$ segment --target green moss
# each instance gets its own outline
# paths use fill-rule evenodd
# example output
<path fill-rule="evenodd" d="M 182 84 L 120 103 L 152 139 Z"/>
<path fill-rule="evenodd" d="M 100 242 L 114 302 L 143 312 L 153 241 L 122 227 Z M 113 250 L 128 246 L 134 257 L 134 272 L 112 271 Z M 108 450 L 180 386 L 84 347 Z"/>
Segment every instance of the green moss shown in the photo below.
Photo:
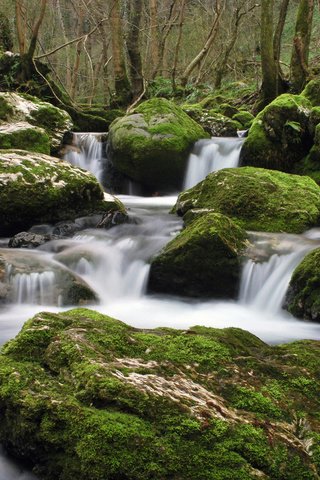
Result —
<path fill-rule="evenodd" d="M 317 79 L 313 79 L 307 84 L 301 94 L 305 97 L 311 102 L 312 106 L 320 106 L 320 81 Z"/>
<path fill-rule="evenodd" d="M 58 478 L 62 480 L 83 479 L 164 480 L 250 480 L 257 475 L 279 480 L 316 479 L 319 455 L 317 450 L 319 397 L 313 393 L 315 384 L 319 389 L 319 342 L 299 342 L 278 347 L 269 347 L 249 333 L 236 329 L 218 329 L 195 327 L 187 331 L 164 329 L 149 331 L 138 330 L 111 318 L 86 309 L 78 309 L 59 314 L 41 313 L 26 323 L 18 337 L 7 344 L 0 355 L 0 441 L 17 456 L 33 463 L 37 474 L 45 479 Z M 270 373 L 261 374 L 264 363 L 273 367 L 283 383 L 282 395 L 268 396 L 268 387 L 273 384 L 273 390 L 279 391 L 280 380 L 275 381 Z M 309 426 L 307 435 L 315 439 L 312 457 L 306 454 L 301 419 Z M 299 410 L 299 420 L 295 413 Z"/>
<path fill-rule="evenodd" d="M 35 127 L 27 126 L 27 123 L 24 127 L 18 128 L 13 131 L 0 131 L 0 149 L 16 149 L 27 150 L 31 152 L 35 152 L 42 153 L 49 155 L 50 153 L 50 142 L 49 138 L 47 134 L 43 129 Z"/>
<path fill-rule="evenodd" d="M 114 202 L 111 207 L 110 202 L 104 202 L 101 188 L 96 179 L 90 174 L 74 167 L 69 164 L 50 157 L 25 151 L 14 152 L 10 150 L 0 152 L 0 213 L 1 233 L 5 234 L 25 230 L 37 223 L 54 223 L 60 220 L 72 219 L 81 216 L 118 209 L 119 202 Z"/>
<path fill-rule="evenodd" d="M 248 134 L 241 151 L 241 161 L 242 165 L 249 165 L 289 172 L 293 171 L 295 163 L 299 161 L 308 153 L 312 142 L 309 132 L 308 125 L 311 108 L 311 103 L 304 96 L 300 95 L 283 94 L 278 97 L 261 111 L 254 120 Z"/>
<path fill-rule="evenodd" d="M 150 273 L 149 288 L 153 291 L 167 292 L 190 296 L 205 296 L 234 297 L 237 291 L 241 266 L 241 255 L 246 246 L 246 234 L 228 218 L 220 214 L 214 213 L 207 213 L 190 223 L 182 232 L 166 245 L 162 252 L 152 260 Z"/>
<path fill-rule="evenodd" d="M 314 181 L 307 177 L 301 177 L 280 172 L 250 167 L 244 167 L 236 169 L 225 169 L 208 175 L 205 180 L 201 182 L 196 186 L 180 194 L 175 209 L 181 216 L 191 209 L 210 209 L 228 216 L 246 230 L 299 233 L 319 224 L 320 205 L 319 201 L 319 188 Z"/>
<path fill-rule="evenodd" d="M 238 122 L 242 125 L 244 129 L 249 129 L 253 123 L 254 117 L 250 112 L 246 111 L 239 111 L 239 112 L 233 115 L 232 118 L 232 119 L 237 121 Z"/>
<path fill-rule="evenodd" d="M 295 270 L 292 276 L 286 298 L 286 307 L 288 311 L 297 317 L 315 321 L 320 321 L 320 249 L 316 249 L 307 255 Z"/>
<path fill-rule="evenodd" d="M 132 113 L 113 122 L 110 128 L 109 137 L 112 161 L 118 170 L 130 178 L 154 189 L 177 188 L 181 185 L 188 153 L 195 141 L 206 136 L 202 128 L 178 107 L 168 100 L 155 98 L 139 105 Z"/>

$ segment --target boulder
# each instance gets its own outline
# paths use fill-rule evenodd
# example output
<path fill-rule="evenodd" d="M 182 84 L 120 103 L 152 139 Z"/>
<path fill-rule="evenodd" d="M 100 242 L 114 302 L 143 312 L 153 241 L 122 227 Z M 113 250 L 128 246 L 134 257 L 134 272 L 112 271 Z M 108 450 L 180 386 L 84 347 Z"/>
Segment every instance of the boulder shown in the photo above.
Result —
<path fill-rule="evenodd" d="M 203 126 L 204 130 L 212 136 L 223 137 L 236 137 L 238 132 L 242 127 L 241 123 L 217 112 L 211 110 L 207 112 L 204 112 L 200 118 L 199 123 Z"/>
<path fill-rule="evenodd" d="M 46 131 L 42 128 L 33 126 L 26 122 L 18 122 L 16 123 L 4 123 L 0 124 L 0 149 L 18 149 L 27 150 L 50 155 L 50 141 Z"/>
<path fill-rule="evenodd" d="M 20 124 L 24 125 L 24 129 L 29 128 L 29 133 L 19 140 L 19 145 L 17 140 L 9 146 L 3 146 L 0 135 L 0 148 L 18 148 L 43 153 L 50 153 L 50 149 L 57 150 L 61 143 L 64 133 L 72 128 L 73 123 L 69 114 L 65 111 L 35 97 L 23 94 L 19 94 L 12 92 L 0 92 L 0 127 L 3 129 L 8 129 L 8 124 L 11 124 L 11 130 L 15 124 Z M 32 136 L 32 131 L 34 131 L 34 135 L 41 132 L 46 134 L 46 149 L 42 146 L 39 147 L 36 141 L 32 149 L 34 139 L 28 139 L 28 135 Z"/>
<path fill-rule="evenodd" d="M 275 347 L 268 346 L 251 334 L 237 328 L 221 329 L 194 327 L 189 330 L 160 329 L 144 331 L 128 326 L 121 322 L 90 310 L 79 309 L 59 314 L 41 312 L 26 323 L 18 336 L 4 347 L 0 359 L 0 441 L 15 456 L 29 462 L 41 478 L 67 480 L 75 477 L 79 480 L 124 479 L 247 480 L 260 478 L 286 480 L 308 479 L 316 480 L 319 466 L 319 341 L 303 341 Z"/>
<path fill-rule="evenodd" d="M 202 127 L 190 118 L 182 109 L 166 99 L 155 98 L 144 102 L 134 109 L 132 113 L 116 120 L 111 124 L 109 134 L 110 157 L 115 167 L 119 172 L 153 190 L 176 189 L 181 187 L 188 155 L 195 141 L 207 136 Z"/>
<path fill-rule="evenodd" d="M 318 79 L 314 79 L 308 82 L 308 83 L 302 92 L 301 95 L 305 96 L 310 102 L 313 106 L 320 106 L 320 80 Z"/>
<path fill-rule="evenodd" d="M 312 106 L 308 99 L 302 95 L 283 94 L 278 97 L 261 111 L 254 120 L 241 150 L 240 159 L 241 164 L 289 172 L 293 171 L 296 163 L 303 159 L 307 154 L 312 144 L 312 138 L 308 132 L 309 118 Z"/>
<path fill-rule="evenodd" d="M 106 202 L 100 186 L 94 176 L 88 172 L 72 166 L 68 163 L 46 155 L 19 150 L 15 151 L 3 149 L 0 153 L 0 235 L 11 235 L 29 229 L 32 225 L 44 223 L 55 223 L 62 220 L 67 220 L 95 213 L 103 213 L 115 210 L 125 210 L 121 202 L 110 195 Z"/>
<path fill-rule="evenodd" d="M 24 248 L 33 249 L 38 247 L 53 239 L 58 238 L 48 234 L 40 234 L 29 232 L 20 232 L 14 236 L 9 240 L 8 247 L 11 248 Z"/>
<path fill-rule="evenodd" d="M 49 257 L 36 255 L 32 252 L 14 251 L 10 249 L 0 249 L 0 302 L 5 303 L 29 303 L 43 305 L 81 305 L 96 302 L 97 298 L 95 294 L 87 284 L 82 279 L 65 267 L 54 262 Z"/>
<path fill-rule="evenodd" d="M 308 320 L 319 322 L 320 320 L 320 248 L 317 249 L 309 253 L 298 266 L 293 273 L 286 295 L 285 304 L 285 308 L 296 317 Z"/>
<path fill-rule="evenodd" d="M 244 229 L 258 231 L 300 233 L 320 223 L 320 188 L 311 178 L 251 167 L 243 167 L 235 169 L 225 169 L 209 174 L 204 180 L 194 187 L 180 194 L 174 210 L 180 215 L 184 215 L 189 209 L 208 209 L 228 216 Z"/>
<path fill-rule="evenodd" d="M 255 118 L 250 112 L 241 110 L 242 111 L 240 111 L 234 115 L 233 115 L 232 119 L 240 123 L 243 128 L 245 129 L 249 129 L 251 126 Z"/>
<path fill-rule="evenodd" d="M 229 218 L 218 213 L 207 213 L 188 224 L 186 228 L 164 247 L 162 251 L 152 260 L 149 279 L 149 291 L 196 297 L 205 297 L 236 298 L 238 291 L 238 287 L 242 266 L 241 256 L 246 248 L 246 233 Z"/>

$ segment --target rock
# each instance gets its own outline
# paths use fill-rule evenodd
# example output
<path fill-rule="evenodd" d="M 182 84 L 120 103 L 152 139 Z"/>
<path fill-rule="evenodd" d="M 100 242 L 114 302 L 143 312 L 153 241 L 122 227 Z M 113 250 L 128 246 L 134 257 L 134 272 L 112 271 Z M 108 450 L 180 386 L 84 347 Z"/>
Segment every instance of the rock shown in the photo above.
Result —
<path fill-rule="evenodd" d="M 38 247 L 51 240 L 52 240 L 52 235 L 41 235 L 29 232 L 21 232 L 10 238 L 8 246 L 11 248 L 28 248 L 33 249 Z"/>
<path fill-rule="evenodd" d="M 125 213 L 121 211 L 116 211 L 114 212 L 110 212 L 104 215 L 103 216 L 99 223 L 97 224 L 96 228 L 100 228 L 109 229 L 115 226 L 130 222 L 129 221 L 129 216 Z"/>
<path fill-rule="evenodd" d="M 312 106 L 308 99 L 301 95 L 282 94 L 278 97 L 261 111 L 254 120 L 242 148 L 240 156 L 240 161 L 242 165 L 248 165 L 288 172 L 292 172 L 296 163 L 303 159 L 307 154 L 312 144 L 312 139 L 310 136 L 308 129 L 309 118 Z"/>
<path fill-rule="evenodd" d="M 253 122 L 255 117 L 249 112 L 247 111 L 239 111 L 239 112 L 234 115 L 233 115 L 232 119 L 240 123 L 243 128 L 245 129 L 249 129 L 251 126 Z"/>
<path fill-rule="evenodd" d="M 319 341 L 303 341 L 275 347 L 270 347 L 251 334 L 237 328 L 221 329 L 194 327 L 186 331 L 169 329 L 139 330 L 111 318 L 86 309 L 78 309 L 58 314 L 40 313 L 26 323 L 18 336 L 4 347 L 0 359 L 0 440 L 11 453 L 35 466 L 34 471 L 44 478 L 91 480 L 111 479 L 196 480 L 204 479 L 247 480 L 259 478 L 284 480 L 317 479 L 319 434 Z"/>
<path fill-rule="evenodd" d="M 320 106 L 320 80 L 318 79 L 314 79 L 308 82 L 308 83 L 302 92 L 301 95 L 305 96 L 305 97 L 311 102 L 312 106 Z"/>
<path fill-rule="evenodd" d="M 319 322 L 320 320 L 320 248 L 317 249 L 309 253 L 298 266 L 295 270 L 290 281 L 289 287 L 287 291 L 285 302 L 285 309 L 298 318 Z"/>
<path fill-rule="evenodd" d="M 301 175 L 307 175 L 311 177 L 314 181 L 320 185 L 320 124 L 317 124 L 314 128 L 314 143 L 307 156 L 302 160 L 296 164 L 294 169 L 294 173 Z"/>
<path fill-rule="evenodd" d="M 21 138 L 8 146 L 3 146 L 0 135 L 0 148 L 18 148 L 43 153 L 50 153 L 50 148 L 56 151 L 61 143 L 64 133 L 72 128 L 73 124 L 70 115 L 65 111 L 39 99 L 28 95 L 9 92 L 0 92 L 0 127 L 8 129 L 8 123 L 13 130 L 15 124 L 23 124 L 25 131 L 28 127 L 30 136 L 35 135 L 37 131 L 39 136 L 42 131 L 42 136 L 46 133 L 46 141 L 43 140 L 39 148 L 37 141 L 37 137 L 28 139 L 27 133 Z M 36 142 L 32 149 L 32 141 Z M 46 148 L 42 147 L 45 142 Z"/>
<path fill-rule="evenodd" d="M 238 291 L 238 287 L 242 266 L 241 256 L 246 248 L 246 233 L 231 220 L 227 217 L 218 213 L 207 213 L 193 221 L 179 234 L 165 246 L 163 250 L 152 260 L 149 279 L 149 291 L 196 297 L 205 297 L 236 298 Z"/>
<path fill-rule="evenodd" d="M 314 226 L 319 225 L 320 219 L 320 188 L 311 178 L 288 174 L 281 172 L 251 167 L 243 167 L 235 169 L 225 169 L 209 174 L 204 180 L 194 187 L 180 194 L 174 210 L 180 215 L 184 215 L 189 209 L 208 209 L 228 216 L 244 229 L 256 231 L 277 232 L 300 233 Z"/>
<path fill-rule="evenodd" d="M 98 213 L 103 213 L 115 210 L 126 211 L 121 202 L 110 195 L 108 201 L 104 201 L 103 193 L 100 186 L 94 176 L 88 172 L 72 166 L 68 163 L 45 155 L 23 151 L 7 151 L 3 150 L 0 154 L 0 236 L 11 235 L 29 229 L 32 225 L 46 223 L 55 223 L 59 221 L 69 219 L 73 220 L 78 217 Z"/>
<path fill-rule="evenodd" d="M 50 141 L 46 131 L 42 128 L 33 126 L 26 122 L 18 122 L 16 123 L 4 123 L 0 124 L 0 149 L 18 149 L 27 150 L 50 155 Z"/>
<path fill-rule="evenodd" d="M 0 300 L 3 303 L 19 302 L 30 303 L 41 305 L 81 305 L 96 302 L 97 298 L 95 294 L 87 284 L 79 277 L 66 268 L 56 263 L 46 256 L 40 257 L 31 252 L 14 251 L 10 249 L 0 249 Z M 3 291 L 1 295 L 1 284 Z"/>
<path fill-rule="evenodd" d="M 210 110 L 209 112 L 204 112 L 200 119 L 199 123 L 203 126 L 204 130 L 212 136 L 223 137 L 237 137 L 237 131 L 242 128 L 242 125 L 238 122 L 223 115 L 214 111 Z"/>
<path fill-rule="evenodd" d="M 192 120 L 182 109 L 166 99 L 155 98 L 142 103 L 130 114 L 116 120 L 110 125 L 109 138 L 110 154 L 112 162 L 117 170 L 131 179 L 138 182 L 155 191 L 166 189 L 176 189 L 180 187 L 182 182 L 188 155 L 195 140 L 207 137 L 201 126 Z"/>

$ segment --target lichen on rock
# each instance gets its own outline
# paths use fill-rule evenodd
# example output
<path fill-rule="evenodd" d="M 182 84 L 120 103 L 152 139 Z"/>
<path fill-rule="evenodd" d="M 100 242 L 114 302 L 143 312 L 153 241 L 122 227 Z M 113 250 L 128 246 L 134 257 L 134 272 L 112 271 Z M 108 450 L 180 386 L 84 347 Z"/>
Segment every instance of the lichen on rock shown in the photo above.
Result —
<path fill-rule="evenodd" d="M 220 329 L 197 327 L 181 331 L 172 329 L 138 330 L 116 320 L 89 310 L 78 309 L 58 314 L 40 313 L 26 323 L 18 336 L 4 347 L 0 356 L 0 441 L 16 456 L 30 461 L 41 478 L 68 480 L 74 478 L 96 480 L 116 478 L 136 480 L 146 479 L 197 480 L 203 479 L 246 480 L 259 478 L 285 480 L 317 480 L 320 465 L 317 447 L 319 424 L 319 342 L 313 341 L 270 347 L 248 332 L 236 328 Z"/>

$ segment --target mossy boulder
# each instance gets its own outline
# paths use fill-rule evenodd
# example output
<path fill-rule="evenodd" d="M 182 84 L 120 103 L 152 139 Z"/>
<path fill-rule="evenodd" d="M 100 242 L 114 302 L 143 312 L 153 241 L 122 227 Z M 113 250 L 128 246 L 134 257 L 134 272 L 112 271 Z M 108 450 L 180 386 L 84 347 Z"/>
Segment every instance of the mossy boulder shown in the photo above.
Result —
<path fill-rule="evenodd" d="M 131 179 L 155 190 L 174 189 L 181 187 L 188 154 L 195 141 L 207 136 L 202 127 L 192 120 L 182 109 L 166 99 L 155 98 L 142 103 L 130 114 L 116 120 L 111 124 L 109 134 L 110 156 L 115 167 L 118 171 Z"/>
<path fill-rule="evenodd" d="M 72 166 L 68 163 L 49 156 L 20 150 L 15 151 L 3 149 L 0 153 L 0 235 L 10 235 L 25 230 L 38 223 L 54 223 L 59 221 L 111 210 L 119 210 L 119 201 L 104 201 L 104 195 L 95 177 L 90 173 Z"/>
<path fill-rule="evenodd" d="M 33 126 L 29 123 L 25 122 L 17 122 L 13 123 L 0 123 L 0 149 L 17 149 L 28 150 L 34 152 L 43 153 L 49 155 L 50 153 L 50 141 L 49 137 L 44 129 L 39 127 Z"/>
<path fill-rule="evenodd" d="M 249 129 L 251 126 L 253 122 L 255 117 L 249 112 L 247 111 L 239 111 L 239 112 L 233 115 L 232 118 L 234 120 L 240 123 L 243 128 L 245 129 Z"/>
<path fill-rule="evenodd" d="M 314 226 L 319 225 L 320 219 L 320 188 L 311 178 L 251 167 L 243 167 L 235 169 L 225 169 L 209 174 L 204 180 L 194 187 L 180 194 L 174 210 L 180 215 L 184 215 L 188 210 L 206 208 L 228 216 L 240 226 L 246 230 L 276 232 L 300 233 Z"/>
<path fill-rule="evenodd" d="M 320 106 L 320 80 L 318 79 L 314 79 L 309 82 L 308 83 L 302 92 L 301 95 L 305 96 L 310 102 L 311 102 L 312 106 Z"/>
<path fill-rule="evenodd" d="M 58 314 L 40 313 L 25 324 L 20 334 L 3 348 L 0 358 L 0 441 L 12 454 L 31 463 L 36 474 L 42 479 L 79 480 L 123 479 L 183 480 L 247 480 L 261 478 L 274 480 L 318 479 L 320 465 L 319 450 L 319 359 L 320 343 L 315 341 L 296 342 L 289 345 L 270 347 L 248 332 L 233 328 L 221 330 L 196 326 L 186 331 L 162 329 L 144 331 L 130 327 L 116 320 L 89 310 L 78 309 Z"/>
<path fill-rule="evenodd" d="M 320 185 L 320 124 L 317 124 L 314 128 L 314 143 L 307 156 L 302 160 L 295 165 L 294 173 L 302 175 L 307 175 L 311 177 L 314 181 Z"/>
<path fill-rule="evenodd" d="M 312 138 L 309 133 L 309 118 L 312 106 L 309 100 L 302 95 L 283 94 L 278 97 L 261 111 L 254 120 L 248 134 L 241 151 L 240 160 L 242 165 L 247 165 L 278 170 L 288 172 L 292 172 L 296 163 L 303 159 L 307 154 L 312 144 Z"/>
<path fill-rule="evenodd" d="M 184 230 L 165 246 L 162 252 L 152 259 L 149 280 L 149 291 L 174 294 L 195 297 L 214 297 L 235 298 L 237 294 L 242 262 L 241 256 L 246 248 L 246 233 L 231 220 L 227 217 L 218 213 L 207 213 L 189 223 Z"/>
<path fill-rule="evenodd" d="M 285 303 L 285 308 L 296 317 L 319 322 L 320 320 L 320 248 L 317 249 L 309 253 L 298 266 L 293 273 L 286 296 Z"/>
<path fill-rule="evenodd" d="M 209 110 L 208 112 L 204 112 L 200 118 L 199 123 L 203 126 L 204 130 L 212 136 L 223 137 L 237 137 L 237 131 L 242 128 L 241 123 L 226 116 L 213 110 Z"/>
<path fill-rule="evenodd" d="M 55 151 L 61 143 L 64 133 L 72 128 L 73 124 L 71 118 L 67 112 L 35 97 L 11 92 L 0 92 L 0 126 L 3 130 L 7 124 L 12 124 L 11 129 L 16 124 L 26 124 L 25 128 L 29 128 L 29 132 L 23 138 L 19 138 L 20 145 L 17 140 L 7 147 L 1 145 L 0 148 L 16 148 L 50 154 L 50 148 Z M 33 149 L 32 147 L 33 137 L 40 132 L 46 133 L 46 147 L 39 146 L 36 140 Z M 28 142 L 28 135 L 30 135 L 30 139 Z"/>
<path fill-rule="evenodd" d="M 22 302 L 29 303 L 61 306 L 66 305 L 84 305 L 97 302 L 97 298 L 95 294 L 87 284 L 82 279 L 65 267 L 45 256 L 34 255 L 33 252 L 18 251 L 5 248 L 6 249 L 0 249 L 0 277 L 2 286 L 5 287 L 6 296 L 2 298 L 2 303 L 11 303 Z M 30 290 L 30 285 L 34 286 Z"/>

